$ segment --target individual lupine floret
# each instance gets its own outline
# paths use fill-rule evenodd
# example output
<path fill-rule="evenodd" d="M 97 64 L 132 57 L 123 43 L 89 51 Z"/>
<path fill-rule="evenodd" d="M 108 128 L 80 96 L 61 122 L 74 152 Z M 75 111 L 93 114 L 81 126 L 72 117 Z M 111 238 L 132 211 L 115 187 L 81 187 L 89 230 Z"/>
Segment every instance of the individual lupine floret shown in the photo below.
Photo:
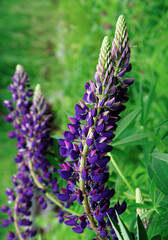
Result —
<path fill-rule="evenodd" d="M 121 71 L 115 64 L 118 60 L 119 55 L 111 54 L 109 37 L 105 37 L 103 41 L 97 67 L 97 71 L 95 74 L 95 82 L 90 80 L 90 83 L 86 83 L 85 87 L 86 91 L 83 98 L 83 102 L 79 101 L 79 104 L 75 104 L 75 118 L 71 119 L 72 124 L 68 131 L 65 131 L 63 135 L 65 139 L 59 139 L 60 149 L 60 154 L 64 157 L 70 156 L 73 161 L 74 159 L 72 154 L 74 151 L 74 144 L 76 145 L 77 153 L 75 159 L 74 166 L 72 166 L 70 171 L 68 167 L 62 166 L 64 168 L 59 171 L 61 176 L 66 173 L 66 177 L 68 181 L 79 182 L 83 198 L 82 202 L 85 210 L 84 215 L 87 219 L 87 227 L 93 229 L 99 239 L 104 239 L 105 237 L 109 237 L 108 229 L 111 229 L 110 221 L 106 220 L 107 214 L 117 221 L 115 210 L 120 214 L 124 212 L 126 208 L 126 204 L 124 201 L 120 206 L 119 201 L 114 207 L 110 208 L 110 200 L 113 196 L 115 192 L 114 189 L 110 189 L 104 185 L 108 180 L 109 176 L 107 164 L 110 159 L 106 154 L 112 150 L 111 142 L 114 137 L 114 132 L 117 126 L 116 123 L 120 119 L 119 115 L 125 108 L 124 104 L 128 99 L 127 94 L 127 87 L 134 81 L 121 81 L 120 76 L 116 72 Z M 75 222 L 75 230 L 73 227 L 73 230 L 79 233 L 83 232 L 78 222 Z M 128 52 L 124 49 L 129 47 L 127 45 L 120 50 Z M 117 28 L 118 29 L 120 22 L 118 19 Z M 76 189 L 76 194 L 78 194 L 78 189 Z M 117 31 L 124 30 L 121 28 Z M 114 238 L 116 234 L 113 232 Z"/>

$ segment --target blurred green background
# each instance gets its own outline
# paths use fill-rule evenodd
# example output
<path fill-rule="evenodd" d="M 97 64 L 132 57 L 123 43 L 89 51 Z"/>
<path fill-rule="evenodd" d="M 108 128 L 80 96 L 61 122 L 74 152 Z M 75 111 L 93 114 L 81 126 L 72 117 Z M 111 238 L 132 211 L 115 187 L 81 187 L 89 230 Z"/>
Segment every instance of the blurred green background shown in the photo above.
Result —
<path fill-rule="evenodd" d="M 6 133 L 11 130 L 11 125 L 4 122 L 4 117 L 8 112 L 2 105 L 3 100 L 11 98 L 10 93 L 7 89 L 15 70 L 16 64 L 21 63 L 31 79 L 33 89 L 37 83 L 40 83 L 45 96 L 55 112 L 55 123 L 57 127 L 57 134 L 66 129 L 66 124 L 68 123 L 67 114 L 74 114 L 74 104 L 83 96 L 85 83 L 93 78 L 96 67 L 102 40 L 105 35 L 109 35 L 112 41 L 114 36 L 115 24 L 117 19 L 120 14 L 124 14 L 126 21 L 132 49 L 131 61 L 133 68 L 129 76 L 135 77 L 135 82 L 129 92 L 130 96 L 130 100 L 127 104 L 127 109 L 123 115 L 126 116 L 126 114 L 142 105 L 142 98 L 145 105 L 152 84 L 157 83 L 152 103 L 150 105 L 150 112 L 148 120 L 145 123 L 150 131 L 154 131 L 158 126 L 168 118 L 167 83 L 168 70 L 167 66 L 168 58 L 168 29 L 167 25 L 168 21 L 168 1 L 164 0 L 135 0 L 135 1 L 123 0 L 35 0 L 24 1 L 18 0 L 0 0 L 0 7 L 0 119 L 0 158 L 1 162 L 0 173 L 0 205 L 6 203 L 5 188 L 12 185 L 10 179 L 12 174 L 17 170 L 13 159 L 16 153 L 15 145 L 15 141 L 8 139 Z M 62 239 L 68 240 L 75 239 L 89 239 L 87 233 L 83 236 L 74 235 L 70 228 L 62 225 L 58 226 L 57 220 L 51 221 L 50 225 L 55 229 L 50 236 L 45 239 L 49 240 Z M 129 150 L 126 161 L 129 161 L 130 167 L 126 174 L 131 176 L 131 169 L 135 168 L 133 156 L 138 152 L 135 165 L 139 164 L 140 170 L 144 165 L 138 163 L 138 159 L 143 158 L 141 153 L 142 147 L 138 144 L 133 151 Z M 0 239 L 5 239 L 6 229 L 0 229 Z M 141 127 L 141 118 L 136 126 Z M 122 187 L 122 183 L 117 182 L 116 186 Z M 140 88 L 143 92 L 143 98 L 140 94 Z M 133 186 L 137 187 L 135 181 Z M 0 218 L 4 218 L 1 213 Z M 65 231 L 66 235 L 60 235 L 64 233 Z"/>

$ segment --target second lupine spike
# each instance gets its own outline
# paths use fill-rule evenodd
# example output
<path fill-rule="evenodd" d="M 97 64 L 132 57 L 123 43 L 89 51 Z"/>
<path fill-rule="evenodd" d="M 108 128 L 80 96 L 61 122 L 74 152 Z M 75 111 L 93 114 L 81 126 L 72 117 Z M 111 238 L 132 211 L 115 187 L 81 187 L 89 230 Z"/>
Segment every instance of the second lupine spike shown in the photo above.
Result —
<path fill-rule="evenodd" d="M 18 153 L 15 159 L 17 166 L 17 173 L 12 177 L 13 185 L 14 185 L 13 189 L 7 188 L 6 193 L 8 197 L 8 203 L 11 204 L 13 203 L 14 207 L 2 206 L 1 211 L 8 214 L 8 219 L 2 220 L 2 227 L 6 227 L 14 223 L 15 225 L 16 234 L 10 231 L 6 239 L 22 239 L 20 240 L 31 238 L 36 234 L 36 230 L 33 229 L 33 224 L 31 216 L 33 199 L 36 199 L 39 206 L 40 206 L 43 211 L 47 206 L 48 199 L 60 207 L 59 211 L 59 215 L 63 220 L 63 215 L 68 212 L 68 208 L 71 204 L 71 202 L 67 202 L 65 206 L 59 201 L 52 196 L 57 194 L 59 189 L 56 178 L 52 175 L 56 170 L 50 163 L 47 158 L 47 155 L 51 145 L 51 141 L 50 134 L 51 128 L 49 123 L 52 116 L 46 113 L 46 102 L 41 91 L 40 85 L 37 85 L 34 94 L 29 87 L 29 80 L 26 73 L 21 65 L 17 65 L 14 77 L 12 79 L 14 84 L 10 84 L 9 89 L 13 94 L 13 98 L 12 103 L 6 100 L 4 104 L 9 110 L 11 112 L 6 119 L 10 123 L 12 120 L 15 131 L 10 132 L 10 137 L 17 138 L 17 143 Z M 51 187 L 51 195 L 47 190 L 49 183 Z M 12 115 L 12 118 L 8 117 Z M 32 94 L 33 96 L 33 102 L 32 99 Z"/>

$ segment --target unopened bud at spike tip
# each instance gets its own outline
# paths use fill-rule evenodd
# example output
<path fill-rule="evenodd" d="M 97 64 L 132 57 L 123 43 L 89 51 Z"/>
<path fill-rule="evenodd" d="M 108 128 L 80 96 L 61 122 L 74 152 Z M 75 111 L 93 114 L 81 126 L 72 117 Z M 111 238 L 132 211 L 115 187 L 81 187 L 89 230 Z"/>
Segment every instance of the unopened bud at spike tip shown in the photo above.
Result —
<path fill-rule="evenodd" d="M 111 76 L 113 68 L 112 67 L 112 58 L 111 51 L 110 40 L 108 36 L 105 36 L 102 43 L 100 52 L 98 61 L 97 70 L 96 75 L 95 73 L 96 78 L 95 78 L 99 86 L 104 79 L 105 79 L 106 84 Z"/>
<path fill-rule="evenodd" d="M 37 84 L 35 88 L 34 96 L 35 98 L 39 98 L 41 96 L 42 92 L 41 93 L 41 88 L 40 84 Z"/>
<path fill-rule="evenodd" d="M 108 61 L 108 58 L 109 60 L 111 54 L 110 51 L 111 47 L 110 44 L 110 40 L 108 36 L 105 36 L 103 40 L 99 56 L 98 64 L 97 69 L 99 69 L 99 73 L 100 75 L 105 67 L 107 69 L 108 66 L 105 66 L 107 62 L 111 62 L 110 61 L 110 60 Z"/>
<path fill-rule="evenodd" d="M 143 204 L 144 202 L 142 194 L 140 189 L 138 188 L 136 188 L 136 203 L 138 203 Z M 140 217 L 144 212 L 144 209 L 141 209 L 137 208 L 137 215 L 138 213 Z"/>
<path fill-rule="evenodd" d="M 129 40 L 127 30 L 126 21 L 123 15 L 120 15 L 117 21 L 115 33 L 115 36 L 112 43 L 112 55 L 115 59 L 114 67 L 115 69 L 115 76 L 122 77 L 119 75 L 122 71 L 124 75 L 126 71 L 127 73 L 127 70 L 130 64 L 129 63 L 130 55 Z M 124 73 L 123 71 L 124 69 Z"/>
<path fill-rule="evenodd" d="M 126 27 L 126 21 L 124 16 L 122 15 L 120 15 L 117 21 L 116 25 L 116 29 L 120 29 Z"/>
<path fill-rule="evenodd" d="M 139 188 L 136 188 L 136 203 L 144 203 L 143 198 L 141 192 Z"/>
<path fill-rule="evenodd" d="M 33 97 L 33 102 L 35 105 L 39 105 L 38 104 L 43 95 L 41 89 L 41 85 L 39 84 L 37 84 L 35 88 L 34 94 Z"/>
<path fill-rule="evenodd" d="M 22 66 L 23 65 L 17 64 L 16 67 L 16 73 L 21 74 L 24 70 Z"/>

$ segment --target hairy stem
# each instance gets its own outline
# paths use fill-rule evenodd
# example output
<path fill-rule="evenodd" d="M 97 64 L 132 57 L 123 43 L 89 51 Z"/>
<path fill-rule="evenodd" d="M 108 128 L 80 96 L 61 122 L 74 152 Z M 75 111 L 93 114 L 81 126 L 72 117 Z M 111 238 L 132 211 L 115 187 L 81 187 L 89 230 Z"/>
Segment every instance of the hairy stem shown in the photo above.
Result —
<path fill-rule="evenodd" d="M 20 240 L 24 240 L 21 235 L 21 234 L 18 224 L 17 214 L 16 210 L 18 205 L 19 196 L 17 196 L 15 200 L 14 211 L 14 216 L 13 214 L 14 218 L 14 224 L 17 235 L 18 236 Z"/>
<path fill-rule="evenodd" d="M 96 235 L 100 240 L 104 240 L 104 238 L 100 236 L 97 230 L 97 225 L 93 216 L 92 215 L 87 195 L 86 196 L 85 182 L 82 178 L 81 175 L 83 168 L 84 167 L 86 163 L 86 159 L 88 152 L 89 147 L 87 146 L 86 141 L 87 140 L 83 140 L 83 153 L 81 157 L 80 166 L 80 176 L 79 180 L 80 184 L 80 189 L 82 192 L 84 197 L 83 204 L 84 208 L 86 213 L 91 226 L 94 231 Z M 89 130 L 88 135 L 92 132 L 94 128 L 92 126 Z M 95 125 L 97 120 L 95 117 L 94 121 L 94 125 Z"/>
<path fill-rule="evenodd" d="M 119 168 L 117 164 L 114 159 L 110 153 L 107 154 L 110 156 L 110 159 L 115 168 L 119 174 L 120 176 L 131 191 L 134 195 L 135 193 L 135 192 L 131 185 L 130 185 L 128 181 L 123 174 Z"/>
<path fill-rule="evenodd" d="M 73 215 L 77 215 L 77 216 L 80 214 L 70 209 L 66 208 L 62 205 L 60 201 L 50 194 L 38 180 L 35 173 L 33 169 L 33 166 L 31 161 L 29 158 L 28 163 L 30 172 L 33 179 L 38 188 L 43 189 L 41 190 L 45 190 L 45 196 L 53 202 L 59 207 L 63 210 Z"/>

